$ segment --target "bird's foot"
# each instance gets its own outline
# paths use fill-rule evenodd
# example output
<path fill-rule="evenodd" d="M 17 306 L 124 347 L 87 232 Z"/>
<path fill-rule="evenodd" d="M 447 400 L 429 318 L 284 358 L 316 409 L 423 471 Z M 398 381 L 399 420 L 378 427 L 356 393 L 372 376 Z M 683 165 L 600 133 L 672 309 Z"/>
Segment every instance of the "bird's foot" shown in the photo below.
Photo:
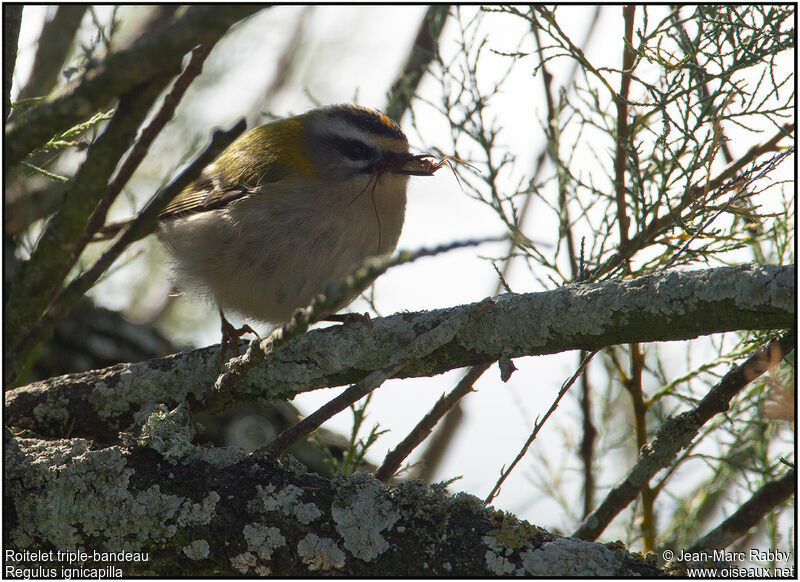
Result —
<path fill-rule="evenodd" d="M 220 344 L 220 351 L 219 358 L 220 366 L 224 365 L 226 353 L 231 349 L 235 356 L 239 356 L 238 341 L 244 334 L 251 333 L 257 337 L 258 335 L 247 323 L 239 328 L 234 327 L 224 316 L 220 311 L 221 325 L 221 332 L 222 336 Z"/>
<path fill-rule="evenodd" d="M 372 320 L 368 313 L 357 313 L 335 314 L 329 315 L 322 319 L 329 321 L 341 323 L 345 326 L 355 324 L 361 324 L 368 328 L 371 332 L 372 328 Z"/>

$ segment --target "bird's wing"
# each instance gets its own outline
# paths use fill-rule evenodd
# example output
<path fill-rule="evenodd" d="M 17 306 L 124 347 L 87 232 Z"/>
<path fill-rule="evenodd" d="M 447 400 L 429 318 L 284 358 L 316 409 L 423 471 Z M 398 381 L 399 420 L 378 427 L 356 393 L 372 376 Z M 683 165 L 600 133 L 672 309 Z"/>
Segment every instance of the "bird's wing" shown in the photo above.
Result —
<path fill-rule="evenodd" d="M 168 219 L 220 208 L 251 193 L 265 193 L 269 191 L 269 184 L 280 181 L 291 173 L 287 160 L 273 154 L 275 148 L 271 147 L 269 134 L 265 132 L 265 125 L 248 131 L 231 144 L 217 159 L 204 169 L 199 178 L 187 187 L 171 201 L 159 217 Z"/>
<path fill-rule="evenodd" d="M 206 188 L 198 188 L 196 183 L 179 194 L 165 209 L 159 216 L 163 219 L 175 218 L 189 214 L 221 208 L 233 201 L 247 195 L 249 191 L 243 188 L 223 191 L 213 186 Z"/>

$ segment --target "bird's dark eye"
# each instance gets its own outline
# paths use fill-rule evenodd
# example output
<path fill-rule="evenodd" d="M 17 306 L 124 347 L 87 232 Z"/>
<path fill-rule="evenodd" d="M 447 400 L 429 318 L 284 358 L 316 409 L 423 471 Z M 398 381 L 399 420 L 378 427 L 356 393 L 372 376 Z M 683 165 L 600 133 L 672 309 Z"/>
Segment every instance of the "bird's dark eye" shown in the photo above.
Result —
<path fill-rule="evenodd" d="M 354 161 L 363 161 L 371 159 L 373 153 L 370 147 L 358 140 L 354 139 L 341 139 L 336 141 L 337 148 L 346 157 Z"/>

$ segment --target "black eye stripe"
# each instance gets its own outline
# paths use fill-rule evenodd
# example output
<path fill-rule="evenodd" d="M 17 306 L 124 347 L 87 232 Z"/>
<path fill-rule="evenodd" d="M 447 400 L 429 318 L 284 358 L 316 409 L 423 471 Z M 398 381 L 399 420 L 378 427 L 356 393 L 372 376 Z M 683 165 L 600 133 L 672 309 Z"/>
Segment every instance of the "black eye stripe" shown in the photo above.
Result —
<path fill-rule="evenodd" d="M 354 161 L 369 161 L 378 157 L 377 152 L 367 144 L 357 139 L 345 138 L 337 136 L 330 136 L 331 145 L 344 156 Z"/>

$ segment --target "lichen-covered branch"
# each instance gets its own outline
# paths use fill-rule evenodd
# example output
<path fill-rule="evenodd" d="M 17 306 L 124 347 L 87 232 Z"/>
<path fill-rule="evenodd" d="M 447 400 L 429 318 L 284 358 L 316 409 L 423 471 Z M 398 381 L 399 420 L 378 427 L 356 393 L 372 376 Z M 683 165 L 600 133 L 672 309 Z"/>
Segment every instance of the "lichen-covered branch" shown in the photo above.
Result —
<path fill-rule="evenodd" d="M 476 497 L 461 493 L 450 496 L 442 488 L 415 481 L 387 486 L 367 474 L 339 475 L 329 480 L 297 466 L 288 467 L 229 449 L 197 447 L 189 442 L 183 411 L 162 408 L 151 413 L 139 438 L 128 445 L 96 449 L 85 439 L 42 441 L 5 434 L 5 507 L 4 550 L 15 552 L 14 567 L 57 571 L 52 577 L 64 577 L 63 568 L 83 568 L 82 577 L 93 577 L 89 570 L 104 568 L 121 576 L 206 575 L 308 576 L 312 575 L 377 576 L 476 576 L 513 575 L 582 576 L 656 576 L 660 571 L 621 548 L 559 537 L 503 512 L 484 507 Z M 67 563 L 66 552 L 85 552 L 82 562 Z M 22 553 L 33 549 L 46 550 L 35 556 Z"/>
<path fill-rule="evenodd" d="M 404 366 L 397 377 L 431 376 L 452 369 L 510 357 L 547 354 L 579 349 L 591 350 L 620 343 L 683 340 L 706 334 L 748 329 L 778 329 L 795 325 L 795 266 L 747 265 L 687 272 L 673 271 L 626 281 L 571 285 L 550 292 L 499 295 L 491 307 L 474 315 L 451 341 L 419 360 Z M 162 402 L 171 408 L 187 400 L 198 410 L 219 397 L 211 391 L 218 375 L 218 346 L 214 346 L 134 364 L 122 364 L 101 370 L 56 377 L 6 392 L 6 423 L 47 436 L 87 436 L 95 438 L 115 438 L 118 431 L 132 424 L 133 415 L 148 402 Z M 460 311 L 473 309 L 469 305 L 418 313 L 402 313 L 372 321 L 372 326 L 348 325 L 310 331 L 288 342 L 258 365 L 245 371 L 226 400 L 287 399 L 298 393 L 358 381 L 373 370 L 384 368 L 402 347 Z"/>

